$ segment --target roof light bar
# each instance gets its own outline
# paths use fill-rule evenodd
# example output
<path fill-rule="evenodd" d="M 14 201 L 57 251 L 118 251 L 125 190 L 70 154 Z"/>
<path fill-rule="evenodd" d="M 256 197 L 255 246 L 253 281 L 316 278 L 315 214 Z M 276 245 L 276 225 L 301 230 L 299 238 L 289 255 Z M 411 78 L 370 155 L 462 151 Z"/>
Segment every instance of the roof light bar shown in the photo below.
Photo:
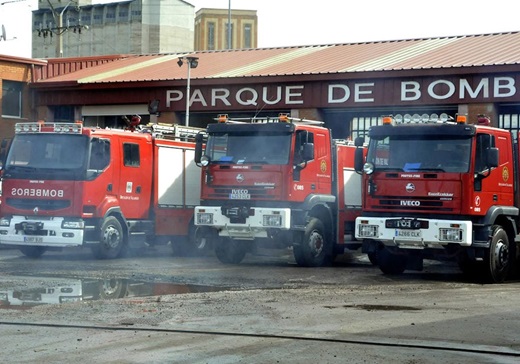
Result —
<path fill-rule="evenodd" d="M 416 124 L 423 123 L 421 124 L 430 123 L 445 123 L 454 121 L 453 117 L 448 116 L 445 112 L 439 115 L 435 113 L 429 114 L 424 113 L 423 115 L 417 114 L 403 114 L 405 115 L 398 114 L 391 116 L 383 116 L 382 121 L 383 125 L 396 124 L 405 124 L 412 123 Z M 466 116 L 458 115 L 457 118 L 460 118 L 461 122 L 457 120 L 458 123 L 466 123 Z M 392 119 L 388 122 L 387 118 Z"/>
<path fill-rule="evenodd" d="M 37 122 L 19 123 L 15 124 L 15 134 L 26 133 L 52 133 L 75 134 L 82 134 L 82 122 L 68 123 L 48 123 L 41 121 Z"/>

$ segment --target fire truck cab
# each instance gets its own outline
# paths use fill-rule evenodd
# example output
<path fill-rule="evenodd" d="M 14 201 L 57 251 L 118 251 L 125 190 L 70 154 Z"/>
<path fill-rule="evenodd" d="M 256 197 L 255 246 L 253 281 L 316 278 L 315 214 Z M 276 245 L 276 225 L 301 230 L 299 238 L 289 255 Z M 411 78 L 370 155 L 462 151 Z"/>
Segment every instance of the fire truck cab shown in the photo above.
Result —
<path fill-rule="evenodd" d="M 192 225 L 193 207 L 199 203 L 200 172 L 193 161 L 194 143 L 186 140 L 193 137 L 202 129 L 167 125 L 153 124 L 134 131 L 116 129 L 84 128 L 81 122 L 71 123 L 34 122 L 17 124 L 14 137 L 7 156 L 2 175 L 3 191 L 0 224 L 0 243 L 18 248 L 27 256 L 38 257 L 47 250 L 76 246 L 89 246 L 98 259 L 115 258 L 124 254 L 129 248 L 142 247 L 189 235 L 190 220 Z"/>
<path fill-rule="evenodd" d="M 356 238 L 363 240 L 363 251 L 374 255 L 381 270 L 387 274 L 400 274 L 406 269 L 422 270 L 423 259 L 455 259 L 465 274 L 479 277 L 494 282 L 500 282 L 505 279 L 515 263 L 518 249 L 515 241 L 519 225 L 518 190 L 518 147 L 509 131 L 489 126 L 489 118 L 481 116 L 476 124 L 468 124 L 464 115 L 450 121 L 447 115 L 436 118 L 426 117 L 406 120 L 400 116 L 383 118 L 383 125 L 373 127 L 368 131 L 369 142 L 366 160 L 359 153 L 356 157 L 356 165 L 359 172 L 363 174 L 363 207 L 361 216 L 356 219 Z"/>
<path fill-rule="evenodd" d="M 278 118 L 239 120 L 221 116 L 218 123 L 209 124 L 207 128 L 207 143 L 203 151 L 203 139 L 197 141 L 195 161 L 202 166 L 201 205 L 195 208 L 195 221 L 198 239 L 212 240 L 218 258 L 224 263 L 233 264 L 241 262 L 247 252 L 254 251 L 255 247 L 284 248 L 291 247 L 297 264 L 305 266 L 319 266 L 331 263 L 335 255 L 345 250 L 344 235 L 353 232 L 354 220 L 360 210 L 360 180 L 352 165 L 355 147 L 347 145 L 346 141 L 332 139 L 331 132 L 319 121 L 292 118 L 281 114 Z"/>

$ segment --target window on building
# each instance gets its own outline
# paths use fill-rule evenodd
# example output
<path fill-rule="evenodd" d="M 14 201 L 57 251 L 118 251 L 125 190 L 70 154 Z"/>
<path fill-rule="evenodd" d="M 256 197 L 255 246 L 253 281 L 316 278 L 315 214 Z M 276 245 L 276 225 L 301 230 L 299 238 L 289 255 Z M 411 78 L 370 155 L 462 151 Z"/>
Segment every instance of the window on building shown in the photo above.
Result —
<path fill-rule="evenodd" d="M 244 27 L 244 48 L 251 48 L 252 46 L 252 28 L 251 24 L 245 24 Z"/>
<path fill-rule="evenodd" d="M 92 14 L 91 9 L 81 9 L 80 12 L 81 12 L 80 14 L 81 24 L 84 25 L 90 25 L 91 23 L 91 18 Z"/>
<path fill-rule="evenodd" d="M 103 22 L 103 8 L 101 7 L 97 7 L 99 8 L 95 8 L 94 11 L 92 21 L 93 24 L 102 24 Z"/>
<path fill-rule="evenodd" d="M 24 85 L 22 82 L 3 80 L 2 83 L 2 116 L 6 117 L 21 118 L 22 116 L 22 96 Z"/>
<path fill-rule="evenodd" d="M 226 47 L 226 49 L 232 49 L 233 47 L 234 42 L 233 39 L 233 32 L 234 28 L 233 27 L 233 23 L 230 24 L 226 23 L 226 32 L 225 36 L 226 42 L 225 41 Z"/>
<path fill-rule="evenodd" d="M 131 20 L 136 21 L 140 21 L 142 18 L 142 13 L 141 9 L 136 6 L 131 8 Z"/>
<path fill-rule="evenodd" d="M 208 22 L 207 27 L 208 31 L 207 36 L 207 50 L 215 50 L 215 23 L 213 22 Z"/>
<path fill-rule="evenodd" d="M 499 121 L 498 126 L 503 129 L 510 130 L 512 133 L 514 138 L 517 138 L 517 136 L 520 131 L 520 114 L 518 113 L 505 113 L 499 115 Z"/>
<path fill-rule="evenodd" d="M 64 106 L 57 106 L 53 108 L 54 120 L 57 122 L 71 122 L 75 121 L 74 114 L 74 106 L 66 105 Z"/>
<path fill-rule="evenodd" d="M 355 140 L 357 137 L 362 136 L 367 137 L 367 133 L 370 127 L 375 126 L 381 123 L 382 118 L 375 116 L 357 116 L 352 118 L 352 125 L 351 132 L 352 140 Z M 364 140 L 367 142 L 369 140 Z"/>
<path fill-rule="evenodd" d="M 44 25 L 44 17 L 43 13 L 34 13 L 33 18 L 33 28 L 36 29 L 42 29 Z"/>
<path fill-rule="evenodd" d="M 116 19 L 116 6 L 108 6 L 106 9 L 105 22 L 108 23 L 115 23 Z"/>
<path fill-rule="evenodd" d="M 127 4 L 120 4 L 118 7 L 118 21 L 121 22 L 127 22 L 129 17 L 129 5 Z"/>
<path fill-rule="evenodd" d="M 123 144 L 124 166 L 137 167 L 141 166 L 140 165 L 139 145 L 137 144 L 129 143 L 125 143 Z"/>

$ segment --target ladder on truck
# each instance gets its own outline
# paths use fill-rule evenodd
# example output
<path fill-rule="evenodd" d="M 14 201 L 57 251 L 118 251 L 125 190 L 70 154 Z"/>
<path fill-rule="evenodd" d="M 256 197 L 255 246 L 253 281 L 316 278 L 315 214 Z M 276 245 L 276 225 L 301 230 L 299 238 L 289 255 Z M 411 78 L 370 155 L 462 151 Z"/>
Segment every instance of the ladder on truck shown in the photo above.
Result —
<path fill-rule="evenodd" d="M 227 114 L 220 114 L 215 120 L 221 123 L 285 123 L 295 123 L 309 125 L 314 125 L 321 126 L 325 123 L 322 121 L 300 118 L 291 117 L 286 114 L 282 113 L 275 117 L 262 117 L 240 118 L 229 118 Z"/>
<path fill-rule="evenodd" d="M 157 138 L 163 138 L 185 140 L 189 140 L 194 139 L 197 134 L 201 133 L 205 134 L 205 129 L 201 128 L 187 126 L 183 126 L 175 124 L 148 124 L 145 128 L 146 131 L 150 131 L 153 136 Z"/>

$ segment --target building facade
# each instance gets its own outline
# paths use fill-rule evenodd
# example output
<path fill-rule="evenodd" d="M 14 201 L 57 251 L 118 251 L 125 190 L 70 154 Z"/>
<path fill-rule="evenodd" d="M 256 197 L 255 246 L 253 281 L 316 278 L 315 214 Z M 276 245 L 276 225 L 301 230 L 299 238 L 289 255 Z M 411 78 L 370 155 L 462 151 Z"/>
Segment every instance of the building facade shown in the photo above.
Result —
<path fill-rule="evenodd" d="M 244 49 L 257 48 L 258 40 L 258 20 L 256 10 L 250 10 L 208 9 L 201 9 L 196 13 L 195 24 L 195 51 L 210 50 L 237 49 Z M 227 24 L 231 24 L 230 29 Z"/>
<path fill-rule="evenodd" d="M 73 2 L 63 2 L 59 0 L 41 0 L 37 11 L 33 12 L 32 56 L 36 58 L 75 57 L 114 54 L 135 54 L 177 52 L 188 52 L 193 50 L 194 30 L 194 6 L 183 0 L 134 0 L 93 5 L 91 0 L 80 0 Z"/>
<path fill-rule="evenodd" d="M 33 91 L 29 87 L 30 83 L 34 81 L 33 77 L 35 73 L 35 69 L 45 67 L 48 62 L 17 57 L 5 56 L 0 55 L 0 84 L 2 91 L 0 98 L 0 140 L 13 135 L 14 131 L 14 125 L 18 122 L 31 121 L 37 118 L 37 114 L 32 103 L 34 99 Z"/>
<path fill-rule="evenodd" d="M 379 124 L 383 115 L 405 114 L 420 116 L 445 113 L 452 117 L 465 113 L 471 122 L 476 120 L 478 115 L 485 114 L 491 117 L 493 125 L 516 132 L 520 131 L 520 32 L 507 33 L 348 44 L 338 44 L 244 50 L 204 51 L 190 53 L 132 56 L 107 59 L 97 58 L 95 63 L 79 59 L 53 59 L 31 85 L 35 98 L 32 102 L 39 119 L 58 120 L 58 116 L 69 115 L 68 119 L 82 119 L 87 125 L 116 127 L 124 125 L 120 119 L 125 115 L 140 114 L 144 121 L 185 124 L 188 109 L 190 125 L 203 127 L 214 120 L 218 114 L 227 114 L 231 117 L 275 116 L 282 112 L 295 117 L 323 120 L 337 138 L 354 138 L 365 133 L 370 127 Z M 198 67 L 187 73 L 187 67 L 177 62 L 184 56 L 198 57 Z"/>

